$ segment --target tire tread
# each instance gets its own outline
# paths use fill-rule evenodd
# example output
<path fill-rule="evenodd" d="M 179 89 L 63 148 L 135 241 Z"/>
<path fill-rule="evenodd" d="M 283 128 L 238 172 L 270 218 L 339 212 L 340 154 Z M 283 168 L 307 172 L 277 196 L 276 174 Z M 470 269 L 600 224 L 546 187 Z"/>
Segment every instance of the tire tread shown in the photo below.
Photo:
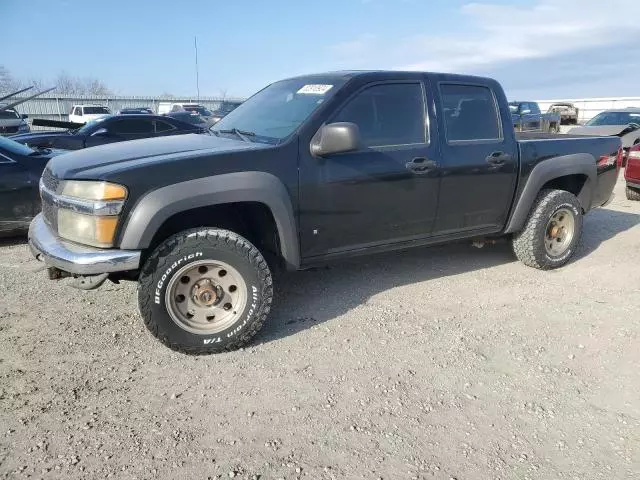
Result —
<path fill-rule="evenodd" d="M 546 212 L 552 204 L 570 201 L 577 204 L 577 198 L 569 192 L 563 190 L 545 189 L 540 191 L 534 203 L 528 218 L 522 231 L 514 235 L 512 242 L 512 246 L 514 253 L 519 260 L 526 265 L 537 269 L 546 270 L 556 268 L 565 263 L 555 264 L 548 261 L 544 244 L 539 237 L 541 223 L 546 224 L 548 220 Z M 579 236 L 581 232 L 577 231 L 573 234 Z"/>
<path fill-rule="evenodd" d="M 270 271 L 259 250 L 246 239 L 231 231 L 213 228 L 196 228 L 181 232 L 170 237 L 157 247 L 145 263 L 140 272 L 138 294 L 139 306 L 146 328 L 161 342 L 172 350 L 191 355 L 203 355 L 235 350 L 247 344 L 257 333 L 262 327 L 270 311 L 273 295 L 273 283 Z M 168 264 L 167 258 L 195 235 L 196 241 L 193 246 L 207 247 L 214 243 L 222 243 L 222 248 L 234 250 L 246 257 L 258 273 L 263 289 L 262 293 L 264 300 L 253 321 L 249 324 L 247 330 L 243 332 L 233 341 L 223 345 L 211 344 L 199 346 L 186 346 L 172 342 L 167 336 L 159 333 L 158 323 L 154 319 L 151 306 L 154 299 L 154 285 L 153 272 L 164 269 Z"/>

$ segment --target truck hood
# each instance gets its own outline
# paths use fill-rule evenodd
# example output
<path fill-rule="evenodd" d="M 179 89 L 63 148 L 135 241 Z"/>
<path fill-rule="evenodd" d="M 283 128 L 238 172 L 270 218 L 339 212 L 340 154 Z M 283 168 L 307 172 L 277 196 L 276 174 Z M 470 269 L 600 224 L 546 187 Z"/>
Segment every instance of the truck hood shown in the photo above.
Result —
<path fill-rule="evenodd" d="M 269 149 L 271 145 L 260 143 L 251 143 L 224 137 L 204 134 L 188 134 L 145 139 L 109 144 L 75 151 L 53 158 L 48 167 L 57 178 L 93 178 L 98 179 L 105 175 L 135 167 L 157 163 L 182 161 L 189 162 L 191 158 L 203 155 L 207 156 L 252 150 Z"/>

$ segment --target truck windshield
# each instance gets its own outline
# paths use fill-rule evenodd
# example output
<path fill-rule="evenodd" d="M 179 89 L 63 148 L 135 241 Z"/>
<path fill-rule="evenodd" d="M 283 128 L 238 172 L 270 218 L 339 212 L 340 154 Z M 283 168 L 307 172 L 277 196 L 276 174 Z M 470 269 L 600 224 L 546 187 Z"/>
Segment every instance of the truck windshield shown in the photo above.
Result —
<path fill-rule="evenodd" d="M 345 80 L 338 77 L 322 78 L 314 77 L 305 77 L 277 82 L 265 88 L 244 102 L 219 121 L 211 131 L 215 134 L 225 133 L 234 129 L 255 134 L 251 139 L 268 143 L 278 143 L 292 133 L 324 102 L 333 96 L 340 88 L 344 84 Z"/>
<path fill-rule="evenodd" d="M 511 104 L 510 102 L 509 106 L 510 112 L 513 114 L 518 113 L 519 109 L 519 104 Z"/>
<path fill-rule="evenodd" d="M 631 123 L 635 123 L 640 124 L 640 112 L 602 112 L 586 123 L 586 126 L 608 126 L 627 125 Z"/>

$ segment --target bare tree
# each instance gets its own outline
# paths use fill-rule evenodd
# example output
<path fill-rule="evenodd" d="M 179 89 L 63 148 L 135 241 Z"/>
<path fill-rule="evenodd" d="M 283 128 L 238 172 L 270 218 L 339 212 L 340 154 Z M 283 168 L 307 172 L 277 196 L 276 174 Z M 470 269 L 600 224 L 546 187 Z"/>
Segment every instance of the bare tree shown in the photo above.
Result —
<path fill-rule="evenodd" d="M 0 92 L 5 93 L 18 90 L 21 88 L 24 88 L 23 83 L 11 75 L 8 69 L 2 65 L 0 65 Z"/>
<path fill-rule="evenodd" d="M 228 90 L 227 88 L 222 88 L 221 90 L 220 88 L 219 96 L 222 101 L 226 100 L 227 96 Z"/>
<path fill-rule="evenodd" d="M 107 86 L 100 79 L 90 78 L 83 78 L 71 76 L 65 72 L 61 72 L 57 77 L 55 82 L 56 86 L 56 92 L 61 94 L 80 95 L 107 95 L 111 93 Z"/>

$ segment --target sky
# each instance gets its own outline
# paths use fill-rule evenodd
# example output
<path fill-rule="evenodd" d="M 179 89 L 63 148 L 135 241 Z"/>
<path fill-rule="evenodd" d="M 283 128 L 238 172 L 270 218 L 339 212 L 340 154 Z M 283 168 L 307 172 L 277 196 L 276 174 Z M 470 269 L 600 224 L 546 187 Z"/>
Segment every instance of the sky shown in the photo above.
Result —
<path fill-rule="evenodd" d="M 246 97 L 271 82 L 294 75 L 342 69 L 383 69 L 441 71 L 493 76 L 502 83 L 511 99 L 551 99 L 622 96 L 640 96 L 640 0 L 313 0 L 121 0 L 99 1 L 73 0 L 0 0 L 0 16 L 3 26 L 0 61 L 15 77 L 53 79 L 60 73 L 101 79 L 115 93 L 137 95 L 193 95 L 196 91 L 194 37 L 197 37 L 200 95 Z"/>

